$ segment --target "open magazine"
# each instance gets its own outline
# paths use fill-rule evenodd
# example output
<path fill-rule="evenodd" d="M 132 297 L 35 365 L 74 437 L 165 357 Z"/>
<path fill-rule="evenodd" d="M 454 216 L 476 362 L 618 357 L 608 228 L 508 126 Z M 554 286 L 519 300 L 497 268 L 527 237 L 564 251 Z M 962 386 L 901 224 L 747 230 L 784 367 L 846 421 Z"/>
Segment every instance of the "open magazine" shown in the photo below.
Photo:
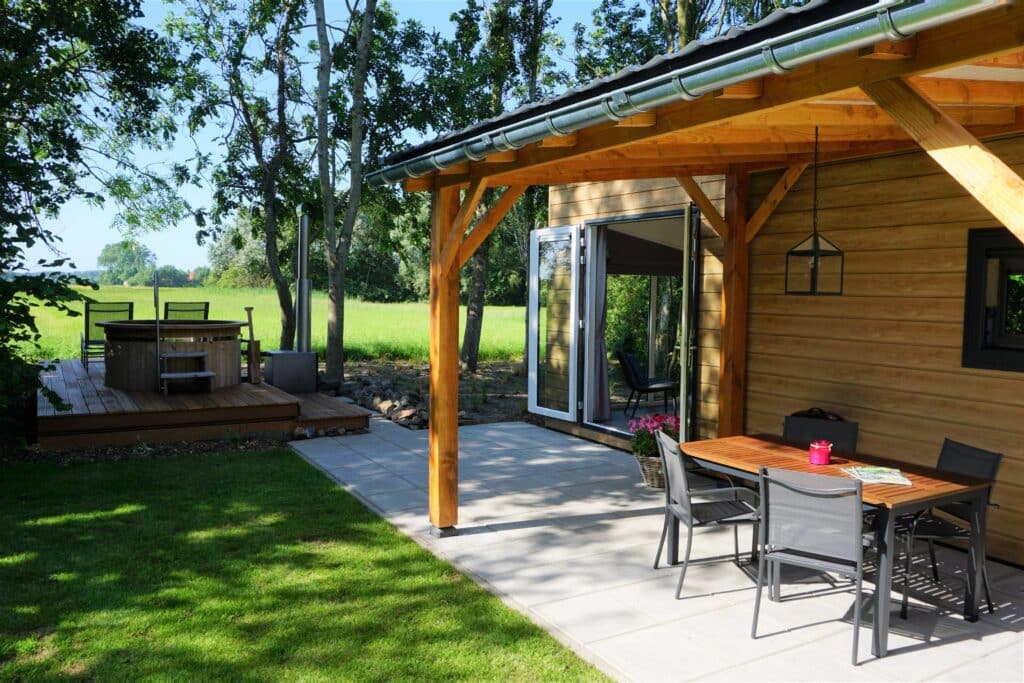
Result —
<path fill-rule="evenodd" d="M 879 466 L 854 466 L 841 469 L 848 474 L 866 483 L 873 484 L 890 484 L 910 486 L 912 482 L 902 474 L 900 470 L 895 468 Z"/>

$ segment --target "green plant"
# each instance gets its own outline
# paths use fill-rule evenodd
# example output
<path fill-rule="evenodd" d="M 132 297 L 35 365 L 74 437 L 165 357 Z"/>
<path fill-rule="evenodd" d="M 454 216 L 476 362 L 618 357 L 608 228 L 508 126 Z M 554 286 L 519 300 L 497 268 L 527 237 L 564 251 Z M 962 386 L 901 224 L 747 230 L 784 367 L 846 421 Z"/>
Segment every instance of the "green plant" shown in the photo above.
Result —
<path fill-rule="evenodd" d="M 653 457 L 658 454 L 656 434 L 660 430 L 675 440 L 678 439 L 680 421 L 678 416 L 672 416 L 660 414 L 643 416 L 642 418 L 630 420 L 628 424 L 633 437 L 631 442 L 632 452 L 638 456 Z"/>

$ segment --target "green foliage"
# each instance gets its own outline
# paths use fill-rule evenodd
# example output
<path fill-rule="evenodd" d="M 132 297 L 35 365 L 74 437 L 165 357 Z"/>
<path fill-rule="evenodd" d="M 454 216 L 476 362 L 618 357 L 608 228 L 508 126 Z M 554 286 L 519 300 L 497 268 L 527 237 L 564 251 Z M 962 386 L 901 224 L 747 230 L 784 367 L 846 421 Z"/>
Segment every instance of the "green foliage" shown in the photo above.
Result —
<path fill-rule="evenodd" d="M 1009 334 L 1024 335 L 1024 274 L 1015 273 L 1009 276 L 1007 284 L 1007 294 L 1005 330 Z"/>
<path fill-rule="evenodd" d="M 643 275 L 610 275 L 607 280 L 607 310 L 605 335 L 606 347 L 610 352 L 621 348 L 633 354 L 644 363 L 648 356 L 648 327 L 650 300 L 650 277 Z"/>
<path fill-rule="evenodd" d="M 125 284 L 144 284 L 147 274 L 151 280 L 153 266 L 156 260 L 154 255 L 150 249 L 135 240 L 129 238 L 117 243 L 108 244 L 103 247 L 97 258 L 97 265 L 103 270 L 99 279 L 100 284 L 108 285 Z"/>
<path fill-rule="evenodd" d="M 602 0 L 593 12 L 591 26 L 578 23 L 574 25 L 574 45 L 576 53 L 576 82 L 583 83 L 611 75 L 626 67 L 645 63 L 655 57 L 673 52 L 696 39 L 720 35 L 731 26 L 756 23 L 778 8 L 801 4 L 805 0 Z"/>
<path fill-rule="evenodd" d="M 105 195 L 117 199 L 128 212 L 143 208 L 134 200 L 130 172 L 138 172 L 131 154 L 133 141 L 156 147 L 173 132 L 173 123 L 157 114 L 164 105 L 160 94 L 177 79 L 178 64 L 171 44 L 133 23 L 141 14 L 139 0 L 9 0 L 0 16 L 0 239 L 0 439 L 6 442 L 26 424 L 25 406 L 34 399 L 38 369 L 30 360 L 39 355 L 39 335 L 33 315 L 41 306 L 66 314 L 70 304 L 82 295 L 70 286 L 81 281 L 73 276 L 29 274 L 30 270 L 74 268 L 68 259 L 59 256 L 26 264 L 25 250 L 39 243 L 55 248 L 59 240 L 41 224 L 40 218 L 55 216 L 68 199 L 77 196 L 99 204 Z M 149 174 L 148 182 L 169 189 L 167 182 Z"/>
<path fill-rule="evenodd" d="M 6 465 L 0 483 L 0 662 L 3 679 L 178 680 L 497 681 L 602 680 L 602 675 L 520 614 L 402 534 L 286 448 L 73 465 L 42 463 Z"/>

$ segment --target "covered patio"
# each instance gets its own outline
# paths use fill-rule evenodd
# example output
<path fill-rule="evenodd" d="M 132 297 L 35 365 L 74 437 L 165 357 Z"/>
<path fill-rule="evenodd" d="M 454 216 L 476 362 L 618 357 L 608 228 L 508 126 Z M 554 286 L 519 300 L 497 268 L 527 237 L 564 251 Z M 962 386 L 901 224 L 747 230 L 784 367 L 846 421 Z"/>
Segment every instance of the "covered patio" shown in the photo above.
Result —
<path fill-rule="evenodd" d="M 861 427 L 857 451 L 915 465 L 934 465 L 944 436 L 1006 455 L 992 497 L 999 505 L 986 529 L 989 554 L 1019 563 L 1024 542 L 1020 524 L 1024 498 L 1022 408 L 1024 362 L 969 358 L 971 327 L 987 312 L 984 293 L 981 313 L 965 313 L 968 243 L 979 228 L 1001 233 L 1001 246 L 1016 257 L 1024 242 L 1024 184 L 1018 168 L 1024 159 L 1024 6 L 1008 2 L 910 1 L 847 2 L 832 0 L 776 12 L 760 23 L 669 55 L 402 152 L 369 176 L 371 182 L 402 182 L 406 191 L 431 191 L 431 407 L 426 496 L 430 530 L 441 539 L 475 527 L 480 504 L 462 484 L 475 470 L 457 426 L 459 272 L 528 185 L 556 185 L 573 239 L 593 216 L 612 216 L 600 193 L 628 182 L 646 183 L 665 209 L 693 203 L 719 247 L 716 285 L 702 290 L 699 317 L 715 359 L 703 366 L 699 399 L 712 414 L 700 437 L 726 437 L 753 432 L 779 433 L 783 416 L 812 405 L 848 407 Z M 821 166 L 836 171 L 823 182 L 824 210 L 839 247 L 848 249 L 848 271 L 839 270 L 840 297 L 789 296 L 789 257 L 819 216 L 817 172 Z M 578 396 L 576 353 L 565 353 L 566 413 L 584 410 Z M 731 624 L 729 653 L 734 660 L 750 647 L 742 624 Z M 488 188 L 506 188 L 481 218 L 473 220 Z M 881 608 L 874 619 L 893 628 L 893 650 L 903 626 Z M 574 274 L 581 262 L 577 240 L 563 260 Z M 892 523 L 878 545 L 892 558 Z M 642 551 L 622 552 L 616 561 L 639 562 Z M 570 298 L 576 286 L 551 285 Z M 581 330 L 594 323 L 569 313 Z M 607 493 L 610 506 L 623 502 L 619 492 Z M 569 324 L 563 337 L 584 335 Z M 974 632 L 961 621 L 951 632 Z M 886 655 L 884 637 L 874 654 Z"/>
<path fill-rule="evenodd" d="M 665 502 L 662 492 L 643 487 L 633 458 L 620 451 L 522 422 L 461 427 L 461 534 L 437 539 L 421 512 L 427 497 L 427 436 L 376 417 L 370 433 L 295 442 L 291 445 L 308 460 L 420 544 L 449 561 L 619 681 L 724 680 L 1019 681 L 1024 670 L 1024 572 L 993 561 L 989 566 L 997 611 L 969 624 L 961 618 L 965 553 L 940 547 L 940 583 L 933 585 L 923 562 L 915 570 L 909 620 L 893 619 L 889 658 L 870 658 L 866 620 L 859 667 L 851 667 L 843 656 L 849 648 L 854 590 L 848 582 L 829 583 L 820 575 L 792 572 L 783 574 L 782 603 L 763 602 L 759 639 L 748 638 L 755 586 L 749 569 L 732 563 L 732 534 L 727 528 L 697 530 L 694 558 L 719 557 L 718 561 L 691 566 L 681 600 L 672 599 L 678 567 L 651 568 Z"/>

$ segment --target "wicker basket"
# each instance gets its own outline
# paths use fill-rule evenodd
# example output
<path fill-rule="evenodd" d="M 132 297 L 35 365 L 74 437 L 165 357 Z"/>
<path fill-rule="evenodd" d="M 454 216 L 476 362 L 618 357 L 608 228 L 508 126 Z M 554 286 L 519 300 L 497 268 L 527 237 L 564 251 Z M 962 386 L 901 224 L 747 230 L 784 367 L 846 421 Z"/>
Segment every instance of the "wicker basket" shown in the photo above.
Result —
<path fill-rule="evenodd" d="M 634 454 L 644 481 L 647 486 L 657 489 L 664 489 L 665 483 L 662 463 L 660 456 L 650 456 Z"/>

